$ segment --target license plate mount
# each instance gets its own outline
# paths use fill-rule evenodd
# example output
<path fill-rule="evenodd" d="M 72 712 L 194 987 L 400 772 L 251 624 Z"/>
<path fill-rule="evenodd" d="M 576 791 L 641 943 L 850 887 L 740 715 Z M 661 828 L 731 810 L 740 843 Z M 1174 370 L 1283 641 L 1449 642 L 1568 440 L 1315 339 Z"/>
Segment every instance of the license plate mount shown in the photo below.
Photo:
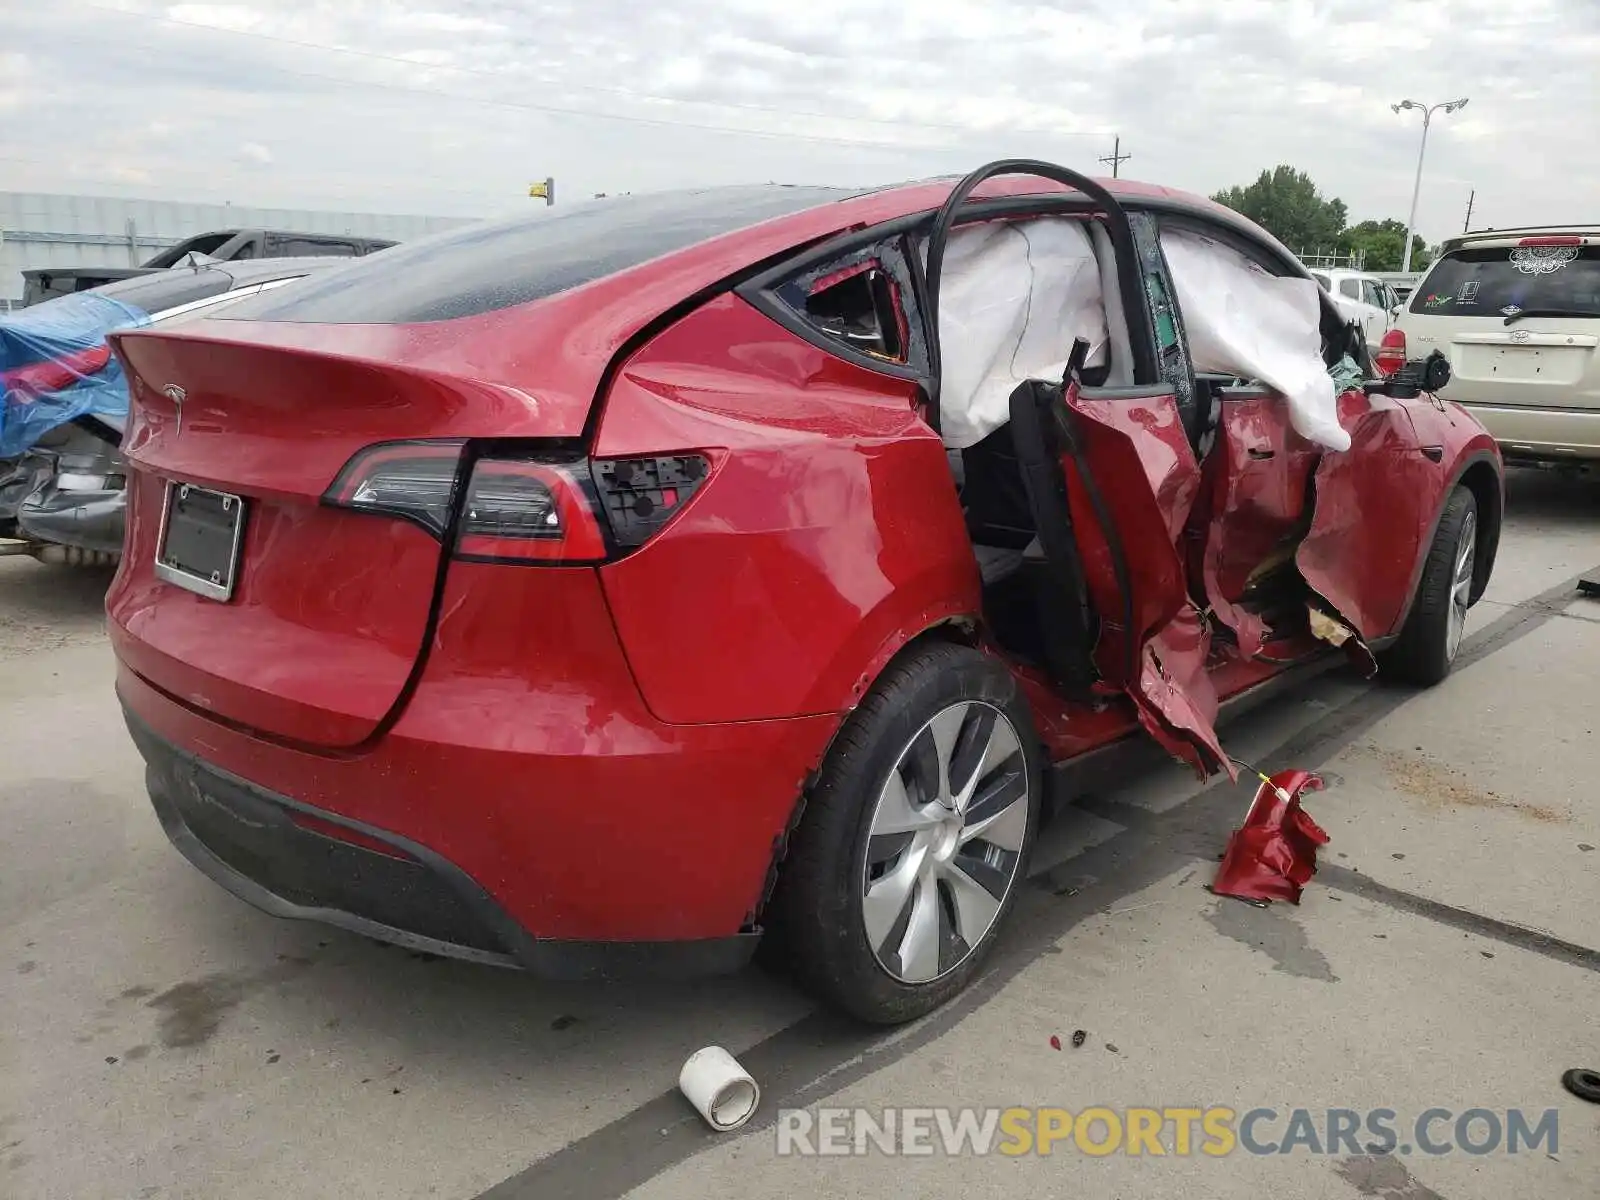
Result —
<path fill-rule="evenodd" d="M 245 522 L 245 500 L 236 495 L 185 483 L 168 482 L 154 567 L 157 577 L 209 599 L 227 603 L 233 596 Z"/>

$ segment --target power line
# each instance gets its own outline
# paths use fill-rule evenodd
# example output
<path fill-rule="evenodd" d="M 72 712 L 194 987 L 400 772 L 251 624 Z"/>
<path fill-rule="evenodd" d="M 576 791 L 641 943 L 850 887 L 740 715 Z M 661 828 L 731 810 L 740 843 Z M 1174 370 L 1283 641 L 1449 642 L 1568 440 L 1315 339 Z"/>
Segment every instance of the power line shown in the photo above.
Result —
<path fill-rule="evenodd" d="M 870 148 L 897 148 L 881 143 L 777 131 L 760 131 L 739 127 L 646 118 L 578 108 L 484 100 L 431 89 L 416 89 L 292 70 L 268 64 L 270 70 L 362 86 L 383 87 L 557 114 L 753 136 L 832 143 Z M 976 135 L 985 131 L 957 123 L 905 120 L 794 109 L 732 101 L 688 99 L 585 83 L 559 84 L 560 88 L 612 95 L 638 102 L 694 105 L 792 117 L 882 125 L 897 128 L 934 130 Z M 470 67 L 423 62 L 412 58 L 206 24 L 155 13 L 125 10 L 81 0 L 79 6 L 121 16 L 134 17 L 180 27 L 424 69 L 446 71 L 506 82 L 506 73 Z M 1047 135 L 1060 138 L 1092 138 L 1100 135 L 1041 127 L 1018 126 L 1006 130 L 1013 135 Z"/>

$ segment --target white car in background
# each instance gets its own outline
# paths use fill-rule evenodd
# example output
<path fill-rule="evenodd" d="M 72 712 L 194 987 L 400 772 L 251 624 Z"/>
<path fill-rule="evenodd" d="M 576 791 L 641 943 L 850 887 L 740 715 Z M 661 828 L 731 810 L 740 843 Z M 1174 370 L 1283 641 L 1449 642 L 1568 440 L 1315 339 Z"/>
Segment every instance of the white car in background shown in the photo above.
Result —
<path fill-rule="evenodd" d="M 1437 349 L 1449 358 L 1453 378 L 1439 394 L 1469 410 L 1499 442 L 1508 461 L 1600 462 L 1600 225 L 1568 225 L 1468 233 L 1444 241 L 1439 257 L 1416 287 L 1383 349 L 1387 359 L 1424 358 Z"/>
<path fill-rule="evenodd" d="M 1344 318 L 1361 326 L 1370 351 L 1376 353 L 1400 306 L 1400 300 L 1388 283 L 1376 274 L 1341 268 L 1313 268 L 1309 272 L 1333 298 L 1337 308 Z"/>

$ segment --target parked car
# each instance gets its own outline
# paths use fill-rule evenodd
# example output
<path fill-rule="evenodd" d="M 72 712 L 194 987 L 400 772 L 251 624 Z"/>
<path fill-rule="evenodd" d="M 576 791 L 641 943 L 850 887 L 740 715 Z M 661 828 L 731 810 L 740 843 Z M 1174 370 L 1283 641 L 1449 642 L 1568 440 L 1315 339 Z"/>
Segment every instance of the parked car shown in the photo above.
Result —
<path fill-rule="evenodd" d="M 1393 333 L 1395 357 L 1438 350 L 1450 359 L 1453 379 L 1443 394 L 1472 413 L 1495 436 L 1507 458 L 1533 462 L 1591 463 L 1600 457 L 1600 225 L 1570 225 L 1476 232 L 1447 239 L 1438 258 L 1416 288 Z"/>
<path fill-rule="evenodd" d="M 1317 268 L 1311 271 L 1311 276 L 1329 292 L 1341 314 L 1349 321 L 1356 323 L 1363 331 L 1370 351 L 1376 352 L 1401 302 L 1394 289 L 1379 275 L 1340 268 L 1334 269 Z"/>
<path fill-rule="evenodd" d="M 1424 272 L 1418 271 L 1410 272 L 1377 272 L 1377 278 L 1388 285 L 1398 303 L 1404 304 Z"/>
<path fill-rule="evenodd" d="M 0 537 L 20 537 L 37 545 L 61 544 L 100 554 L 119 554 L 124 539 L 125 468 L 119 449 L 127 411 L 126 382 L 105 338 L 110 329 L 143 324 L 165 325 L 278 287 L 341 264 L 334 259 L 281 259 L 170 270 L 122 281 L 0 318 Z"/>
<path fill-rule="evenodd" d="M 360 257 L 398 244 L 392 240 L 347 235 L 252 229 L 231 229 L 198 234 L 154 255 L 138 268 L 84 267 L 72 268 L 50 267 L 24 271 L 23 308 L 59 296 L 100 287 L 108 283 L 192 263 L 315 257 Z"/>
<path fill-rule="evenodd" d="M 770 927 L 804 987 L 860 1019 L 891 1024 L 922 1015 L 966 987 L 994 945 L 1029 865 L 1048 767 L 1142 732 L 1202 775 L 1235 772 L 1214 728 L 1221 701 L 1241 701 L 1333 653 L 1423 685 L 1447 675 L 1496 555 L 1503 500 L 1495 444 L 1469 416 L 1422 393 L 1420 366 L 1369 379 L 1360 342 L 1290 251 L 1246 220 L 1197 196 L 1015 160 L 951 179 L 860 193 L 813 187 L 730 188 L 622 197 L 437 235 L 184 326 L 114 335 L 132 380 L 128 548 L 106 602 L 120 697 L 164 829 L 193 865 L 254 905 L 434 952 L 564 977 L 734 970 Z"/>

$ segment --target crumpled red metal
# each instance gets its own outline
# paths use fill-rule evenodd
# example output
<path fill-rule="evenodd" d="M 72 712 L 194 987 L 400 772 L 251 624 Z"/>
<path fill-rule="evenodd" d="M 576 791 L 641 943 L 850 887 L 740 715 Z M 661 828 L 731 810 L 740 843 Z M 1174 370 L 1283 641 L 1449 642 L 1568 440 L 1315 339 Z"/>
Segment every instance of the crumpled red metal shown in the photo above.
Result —
<path fill-rule="evenodd" d="M 1303 888 L 1316 872 L 1316 848 L 1328 844 L 1330 837 L 1299 805 L 1302 792 L 1320 790 L 1324 784 L 1316 774 L 1302 770 L 1286 770 L 1271 776 L 1272 788 L 1265 781 L 1259 786 L 1242 826 L 1233 833 L 1211 889 L 1215 894 L 1250 900 L 1285 900 L 1298 905 Z"/>

